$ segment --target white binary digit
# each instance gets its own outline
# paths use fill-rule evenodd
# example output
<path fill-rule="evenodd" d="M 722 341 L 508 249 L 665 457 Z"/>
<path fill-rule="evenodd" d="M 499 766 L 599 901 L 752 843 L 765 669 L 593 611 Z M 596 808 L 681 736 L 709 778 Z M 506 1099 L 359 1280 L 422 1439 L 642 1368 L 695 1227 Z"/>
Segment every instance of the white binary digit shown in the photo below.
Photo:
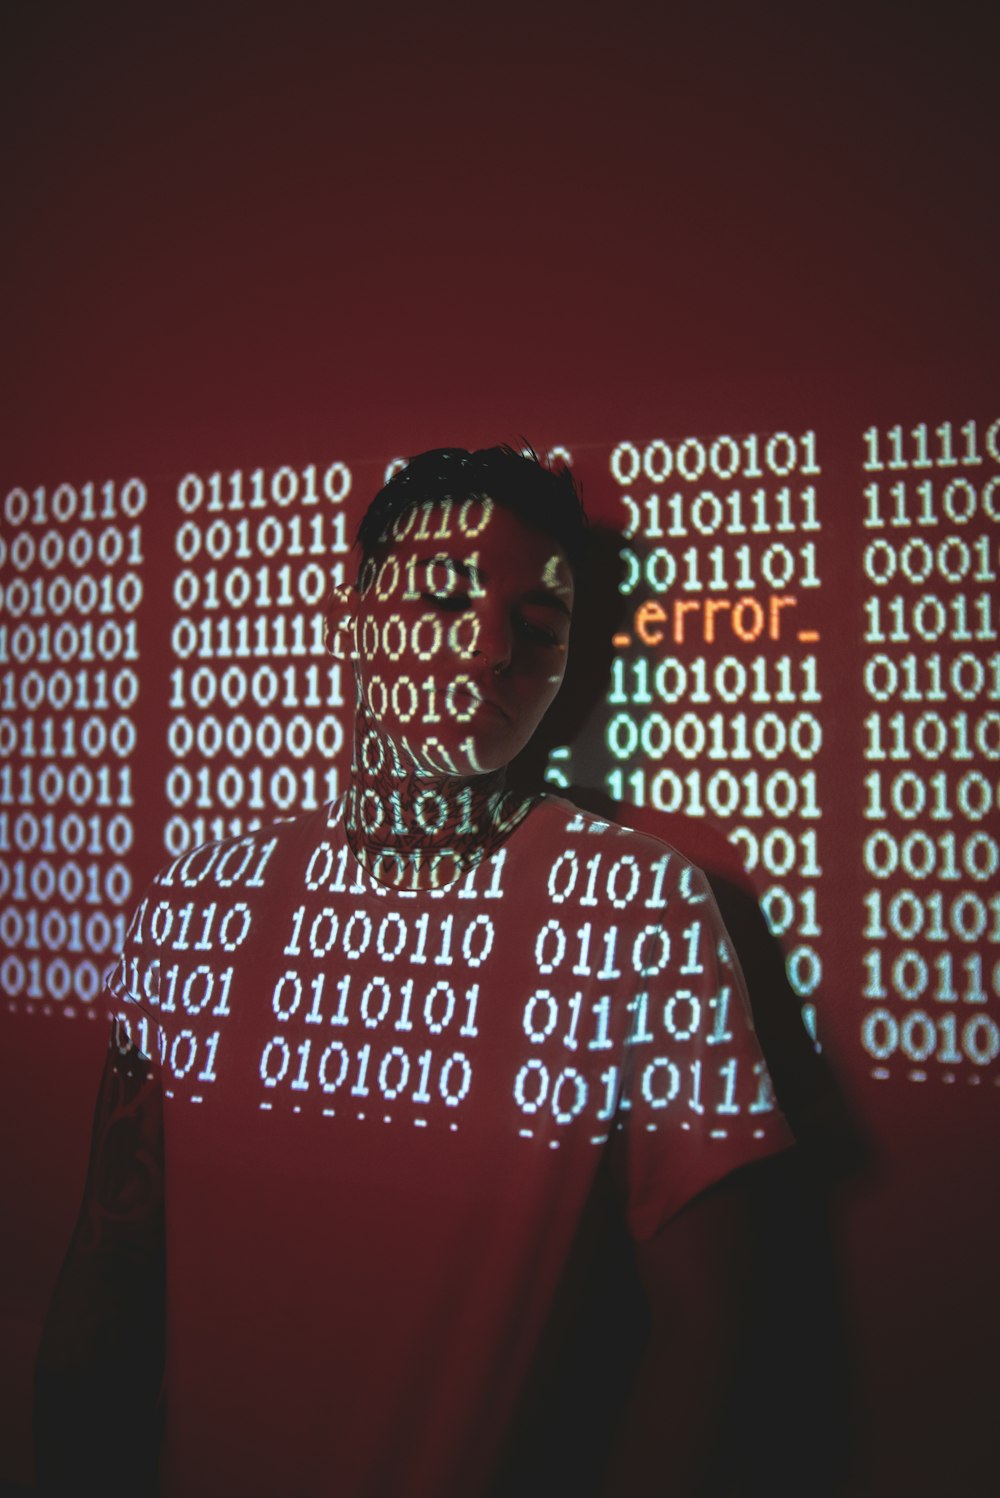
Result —
<path fill-rule="evenodd" d="M 53 1003 L 68 1017 L 98 999 L 104 964 L 123 944 L 133 882 L 125 862 L 134 844 L 133 780 L 140 687 L 137 613 L 143 597 L 145 483 L 133 477 L 120 484 L 113 480 L 11 489 L 4 499 L 0 537 L 0 797 L 0 882 L 14 901 L 0 916 L 0 936 L 8 950 L 0 965 L 0 982 L 8 996 L 48 1012 Z"/>
<path fill-rule="evenodd" d="M 1000 757 L 1000 711 L 988 705 L 1000 698 L 1000 658 L 987 647 L 996 641 L 997 522 L 1000 518 L 1000 422 L 942 421 L 868 428 L 863 437 L 865 472 L 885 475 L 864 484 L 864 527 L 876 535 L 865 543 L 860 564 L 871 591 L 864 601 L 864 642 L 873 648 L 863 663 L 862 681 L 871 709 L 864 718 L 863 870 L 871 882 L 863 893 L 863 999 L 874 1006 L 861 1017 L 860 1038 L 877 1078 L 889 1077 L 895 1060 L 913 1080 L 924 1080 L 932 1068 L 948 1079 L 975 1078 L 1000 1052 L 995 1006 L 1000 995 L 1000 960 L 986 954 L 1000 942 L 1000 902 L 992 892 L 1000 866 L 1000 843 L 985 823 L 1000 810 L 1000 781 L 992 767 Z"/>

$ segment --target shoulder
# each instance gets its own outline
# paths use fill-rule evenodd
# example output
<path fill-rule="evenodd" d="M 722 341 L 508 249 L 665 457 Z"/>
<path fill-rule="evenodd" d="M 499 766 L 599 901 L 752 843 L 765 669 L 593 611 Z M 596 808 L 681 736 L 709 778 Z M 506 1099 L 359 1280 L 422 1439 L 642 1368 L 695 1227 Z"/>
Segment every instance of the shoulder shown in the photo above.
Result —
<path fill-rule="evenodd" d="M 229 889 L 239 886 L 252 890 L 263 888 L 269 876 L 321 835 L 329 817 L 329 807 L 324 807 L 300 817 L 277 820 L 241 834 L 200 844 L 174 858 L 160 869 L 146 892 L 146 901 L 151 897 L 160 898 L 174 891 Z"/>
<path fill-rule="evenodd" d="M 656 859 L 666 856 L 680 868 L 696 868 L 691 862 L 671 844 L 663 839 L 585 810 L 563 797 L 546 794 L 532 813 L 530 819 L 540 833 L 554 839 L 561 837 L 575 842 L 593 843 L 609 850 L 613 849 L 616 857 L 626 854 Z"/>
<path fill-rule="evenodd" d="M 257 912 L 263 909 L 291 868 L 321 836 L 331 811 L 324 806 L 304 816 L 273 822 L 224 839 L 201 843 L 165 864 L 147 887 L 134 912 L 117 962 L 108 974 L 107 989 L 112 1005 L 111 1018 L 120 1019 L 122 1006 L 137 1005 L 146 1015 L 157 1008 L 162 964 L 169 960 L 197 963 L 218 939 L 224 951 L 234 950 L 244 942 Z"/>
<path fill-rule="evenodd" d="M 588 864 L 599 855 L 607 872 L 617 866 L 656 871 L 659 889 L 675 891 L 686 903 L 699 904 L 711 899 L 709 884 L 702 870 L 670 843 L 653 835 L 586 811 L 563 797 L 546 794 L 528 818 L 534 840 L 532 851 L 558 858 L 563 855 L 567 862 L 580 861 Z"/>

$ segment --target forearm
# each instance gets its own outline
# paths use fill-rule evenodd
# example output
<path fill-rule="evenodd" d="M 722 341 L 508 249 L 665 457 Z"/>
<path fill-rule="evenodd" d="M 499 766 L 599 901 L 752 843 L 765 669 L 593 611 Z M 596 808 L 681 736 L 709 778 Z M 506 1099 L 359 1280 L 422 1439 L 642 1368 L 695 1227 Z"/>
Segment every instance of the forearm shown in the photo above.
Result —
<path fill-rule="evenodd" d="M 155 1415 L 164 1366 L 165 1272 L 161 1098 L 159 1084 L 147 1061 L 136 1053 L 117 1054 L 111 1049 L 95 1111 L 91 1158 L 84 1198 L 72 1242 L 55 1285 L 44 1326 L 36 1366 L 33 1419 L 39 1491 L 49 1495 L 92 1492 L 139 1495 L 150 1491 L 155 1460 Z"/>
<path fill-rule="evenodd" d="M 37 1477 L 40 1493 L 53 1495 L 94 1491 L 139 1495 L 151 1490 L 156 1448 L 156 1412 L 164 1363 L 162 1263 L 120 1258 L 106 1253 L 76 1253 L 72 1248 L 58 1280 L 45 1324 L 36 1367 L 33 1418 Z"/>

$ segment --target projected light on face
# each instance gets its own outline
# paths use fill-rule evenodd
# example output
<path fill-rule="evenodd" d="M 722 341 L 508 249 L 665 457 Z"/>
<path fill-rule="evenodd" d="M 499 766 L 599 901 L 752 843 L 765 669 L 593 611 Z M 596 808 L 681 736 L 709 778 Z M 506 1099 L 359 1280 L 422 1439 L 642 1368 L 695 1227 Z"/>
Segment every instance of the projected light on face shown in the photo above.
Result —
<path fill-rule="evenodd" d="M 366 559 L 359 578 L 354 629 L 359 705 L 381 735 L 390 740 L 403 762 L 421 775 L 476 775 L 502 768 L 527 744 L 558 691 L 565 672 L 573 596 L 572 572 L 560 545 L 487 496 L 477 496 L 455 505 L 448 498 L 411 507 L 394 521 L 377 554 Z"/>

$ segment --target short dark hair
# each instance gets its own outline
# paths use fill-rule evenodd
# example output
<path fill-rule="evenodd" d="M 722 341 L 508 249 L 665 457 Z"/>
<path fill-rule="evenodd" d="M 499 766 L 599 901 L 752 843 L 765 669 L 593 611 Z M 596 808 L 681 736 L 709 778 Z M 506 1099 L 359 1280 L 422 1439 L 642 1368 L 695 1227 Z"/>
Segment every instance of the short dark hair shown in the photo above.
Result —
<path fill-rule="evenodd" d="M 451 500 L 457 504 L 474 496 L 488 495 L 494 502 L 513 511 L 523 522 L 558 541 L 575 573 L 584 557 L 587 543 L 587 522 L 580 491 L 568 466 L 552 468 L 544 464 L 532 448 L 501 445 L 472 452 L 456 448 L 433 449 L 410 458 L 373 498 L 358 528 L 355 544 L 361 548 L 363 563 L 390 541 L 393 521 L 413 507 L 431 501 Z"/>

